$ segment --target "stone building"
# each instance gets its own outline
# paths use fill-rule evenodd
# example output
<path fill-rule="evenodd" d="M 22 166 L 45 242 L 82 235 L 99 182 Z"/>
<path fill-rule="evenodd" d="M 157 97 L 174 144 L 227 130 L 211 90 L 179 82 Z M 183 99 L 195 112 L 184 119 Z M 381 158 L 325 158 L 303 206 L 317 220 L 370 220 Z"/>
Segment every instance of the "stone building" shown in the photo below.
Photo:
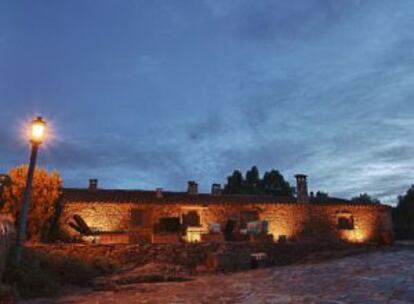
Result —
<path fill-rule="evenodd" d="M 327 240 L 341 240 L 349 242 L 391 241 L 392 234 L 391 208 L 387 205 L 354 203 L 341 199 L 331 198 L 325 203 L 317 203 L 313 197 L 308 195 L 306 175 L 297 175 L 297 195 L 287 197 L 222 194 L 220 184 L 213 184 L 211 193 L 199 193 L 197 183 L 193 181 L 189 182 L 187 191 L 183 192 L 163 191 L 160 187 L 154 191 L 99 189 L 97 180 L 90 180 L 89 188 L 83 189 L 66 188 L 63 190 L 62 205 L 61 228 L 70 237 L 80 237 L 90 241 L 102 243 L 132 243 L 149 242 L 158 243 L 184 241 L 193 242 L 217 240 L 250 240 L 272 238 L 276 241 L 299 240 L 313 238 Z"/>

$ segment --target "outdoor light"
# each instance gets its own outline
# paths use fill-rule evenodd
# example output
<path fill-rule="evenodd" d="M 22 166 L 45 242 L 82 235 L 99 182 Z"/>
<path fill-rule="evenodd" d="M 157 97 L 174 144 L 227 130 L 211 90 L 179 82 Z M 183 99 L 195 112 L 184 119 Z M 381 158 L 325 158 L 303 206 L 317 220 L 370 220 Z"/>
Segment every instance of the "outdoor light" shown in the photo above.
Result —
<path fill-rule="evenodd" d="M 16 259 L 17 263 L 20 263 L 22 252 L 22 248 L 26 240 L 27 221 L 28 221 L 30 195 L 31 191 L 32 184 L 36 163 L 38 150 L 45 136 L 46 123 L 40 116 L 32 121 L 31 128 L 30 141 L 32 145 L 30 159 L 27 176 L 26 184 L 23 196 L 23 200 L 22 209 L 20 215 L 19 227 L 17 239 L 16 250 Z"/>
<path fill-rule="evenodd" d="M 41 144 L 43 140 L 45 132 L 46 124 L 42 117 L 38 117 L 32 121 L 31 132 L 31 142 L 34 144 Z"/>

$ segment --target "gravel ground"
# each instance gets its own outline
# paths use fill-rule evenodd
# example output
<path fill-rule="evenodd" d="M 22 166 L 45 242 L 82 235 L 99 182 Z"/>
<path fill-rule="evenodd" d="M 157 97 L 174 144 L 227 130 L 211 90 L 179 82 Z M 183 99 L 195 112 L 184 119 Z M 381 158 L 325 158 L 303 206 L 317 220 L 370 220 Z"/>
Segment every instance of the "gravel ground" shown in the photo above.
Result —
<path fill-rule="evenodd" d="M 123 286 L 115 291 L 78 290 L 69 295 L 53 300 L 37 300 L 30 303 L 82 303 L 86 304 L 115 303 L 226 303 L 352 303 L 414 303 L 414 247 L 407 246 L 318 263 L 261 269 L 238 273 L 209 275 L 196 277 L 193 281 L 176 283 L 136 284 Z"/>

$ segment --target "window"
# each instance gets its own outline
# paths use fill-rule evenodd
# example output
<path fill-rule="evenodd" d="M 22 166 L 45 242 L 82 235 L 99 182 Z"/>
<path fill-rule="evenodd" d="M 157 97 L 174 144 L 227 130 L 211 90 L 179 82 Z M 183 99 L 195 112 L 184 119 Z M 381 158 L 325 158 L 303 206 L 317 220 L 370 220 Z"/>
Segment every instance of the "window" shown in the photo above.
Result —
<path fill-rule="evenodd" d="M 337 228 L 343 230 L 350 230 L 354 229 L 354 224 L 352 215 L 339 215 L 338 217 Z"/>
<path fill-rule="evenodd" d="M 201 226 L 200 219 L 200 217 L 197 211 L 189 211 L 189 212 L 183 215 L 183 226 L 188 227 L 197 227 Z"/>
<path fill-rule="evenodd" d="M 131 214 L 130 221 L 132 226 L 139 227 L 147 227 L 151 225 L 151 210 L 133 209 L 131 210 Z"/>
<path fill-rule="evenodd" d="M 155 231 L 158 233 L 175 233 L 180 231 L 181 229 L 180 218 L 178 217 L 164 217 L 159 219 L 159 221 L 155 226 Z"/>
<path fill-rule="evenodd" d="M 131 213 L 131 224 L 134 226 L 143 226 L 144 220 L 144 211 L 142 210 L 132 210 Z"/>

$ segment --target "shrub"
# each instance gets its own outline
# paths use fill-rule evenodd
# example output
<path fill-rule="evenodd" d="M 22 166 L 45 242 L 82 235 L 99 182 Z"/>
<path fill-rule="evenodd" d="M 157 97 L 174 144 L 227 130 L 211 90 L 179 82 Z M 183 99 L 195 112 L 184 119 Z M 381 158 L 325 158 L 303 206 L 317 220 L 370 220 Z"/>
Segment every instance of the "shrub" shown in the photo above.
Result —
<path fill-rule="evenodd" d="M 57 227 L 57 223 L 58 211 L 57 213 L 58 200 L 61 194 L 62 181 L 59 173 L 55 171 L 49 172 L 44 169 L 39 168 L 35 170 L 32 185 L 32 190 L 30 198 L 30 209 L 28 221 L 27 232 L 28 240 L 36 242 L 45 241 L 51 237 L 55 237 Z M 0 198 L 0 209 L 2 213 L 12 214 L 17 221 L 20 217 L 20 212 L 22 207 L 23 195 L 26 184 L 28 166 L 20 166 L 10 170 L 8 174 L 12 180 L 12 184 L 5 186 Z"/>
<path fill-rule="evenodd" d="M 71 284 L 81 286 L 88 286 L 94 277 L 114 272 L 118 265 L 111 260 L 101 257 L 88 262 L 69 255 L 53 255 L 43 252 L 27 249 L 23 253 L 21 264 L 17 265 L 10 257 L 5 273 L 4 282 L 9 285 L 13 286 L 19 296 L 26 298 L 55 295 L 64 284 Z"/>

